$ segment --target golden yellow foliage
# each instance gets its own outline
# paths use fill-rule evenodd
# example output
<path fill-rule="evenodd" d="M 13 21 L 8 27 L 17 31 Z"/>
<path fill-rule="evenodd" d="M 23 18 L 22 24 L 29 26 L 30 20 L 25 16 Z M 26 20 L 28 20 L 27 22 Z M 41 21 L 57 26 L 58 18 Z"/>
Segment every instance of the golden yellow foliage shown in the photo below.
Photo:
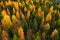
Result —
<path fill-rule="evenodd" d="M 16 0 L 19 2 L 20 2 L 20 0 Z"/>
<path fill-rule="evenodd" d="M 12 20 L 14 23 L 18 22 L 18 20 L 15 15 L 12 15 Z"/>
<path fill-rule="evenodd" d="M 29 39 L 30 40 L 36 40 L 34 39 L 38 40 L 37 39 L 39 40 L 40 39 L 40 35 L 39 37 L 40 33 L 41 35 L 42 40 L 46 40 L 44 39 L 48 38 L 48 36 L 49 35 L 49 37 L 50 37 L 54 39 L 53 37 L 58 34 L 59 36 L 58 31 L 57 29 L 59 28 L 55 29 L 54 29 L 52 33 L 51 32 L 52 30 L 50 30 L 56 27 L 52 27 L 50 26 L 55 26 L 57 23 L 57 21 L 59 25 L 59 23 L 60 19 L 59 21 L 60 15 L 60 3 L 55 4 L 55 3 L 49 1 L 51 0 L 1 0 L 0 3 L 0 22 L 1 20 L 0 27 L 0 32 L 2 35 L 1 34 L 2 38 L 0 39 L 5 40 L 11 40 L 14 39 L 12 40 L 17 39 L 18 40 L 20 37 L 20 40 L 25 40 L 25 38 L 26 37 L 27 40 Z M 11 36 L 11 39 L 7 38 L 10 36 L 8 34 L 12 34 L 10 32 L 12 29 L 13 34 L 12 32 L 13 35 L 14 33 L 13 38 Z M 5 27 L 8 27 L 8 33 L 7 32 L 7 30 L 5 31 L 4 29 L 6 29 Z M 52 35 L 48 34 L 47 36 L 47 34 L 49 30 L 49 34 L 50 32 L 51 34 Z M 25 37 L 24 36 L 24 31 L 26 35 L 25 36 Z M 24 27 L 21 27 L 20 25 L 24 26 Z M 12 25 L 14 27 L 11 29 Z M 43 28 L 42 30 L 40 27 L 40 26 Z M 26 27 L 25 29 L 25 26 L 27 26 Z M 41 34 L 40 32 L 41 29 Z M 15 33 L 16 31 L 16 34 L 14 34 Z M 57 26 L 59 26 L 58 24 Z M 51 23 L 53 24 L 50 24 Z M 17 27 L 18 26 L 20 27 Z M 31 26 L 33 27 L 30 27 Z M 37 26 L 39 27 L 36 27 Z M 2 29 L 3 28 L 3 31 Z M 30 28 L 32 29 L 29 29 Z M 44 31 L 46 32 L 43 32 Z"/>
<path fill-rule="evenodd" d="M 50 2 L 49 0 L 45 0 L 45 3 Z"/>
<path fill-rule="evenodd" d="M 24 36 L 24 32 L 22 27 L 20 26 L 18 29 L 18 36 L 19 36 L 21 40 L 25 40 Z"/>
<path fill-rule="evenodd" d="M 20 15 L 18 11 L 16 11 L 16 16 L 19 20 L 20 19 Z"/>
<path fill-rule="evenodd" d="M 13 5 L 15 9 L 18 10 L 19 10 L 18 3 L 19 2 L 12 2 L 12 7 Z"/>
<path fill-rule="evenodd" d="M 40 12 L 38 12 L 38 16 L 42 18 L 44 17 L 44 11 L 39 11 L 40 9 L 37 10 Z"/>
<path fill-rule="evenodd" d="M 30 14 L 30 10 L 29 9 L 26 16 L 29 20 Z"/>
<path fill-rule="evenodd" d="M 12 23 L 10 19 L 9 15 L 4 15 L 3 19 L 2 20 L 2 24 L 5 25 L 12 26 Z"/>
<path fill-rule="evenodd" d="M 26 6 L 25 8 L 24 6 L 24 12 L 28 11 L 27 10 Z"/>
<path fill-rule="evenodd" d="M 43 40 L 46 36 L 46 33 L 44 31 L 41 36 Z"/>
<path fill-rule="evenodd" d="M 29 5 L 30 10 L 33 10 L 33 6 L 31 5 Z"/>
<path fill-rule="evenodd" d="M 33 10 L 34 10 L 36 6 L 33 4 L 32 3 Z"/>
<path fill-rule="evenodd" d="M 15 8 L 13 8 L 13 14 L 15 14 Z"/>
<path fill-rule="evenodd" d="M 50 12 L 53 12 L 53 8 L 55 7 L 51 6 L 50 8 Z"/>
<path fill-rule="evenodd" d="M 29 5 L 29 1 L 31 0 L 26 0 L 26 4 Z"/>
<path fill-rule="evenodd" d="M 7 14 L 6 10 L 3 10 L 1 15 L 3 16 Z"/>
<path fill-rule="evenodd" d="M 0 3 L 1 8 L 3 5 L 4 7 L 4 4 L 2 0 Z"/>
<path fill-rule="evenodd" d="M 58 30 L 56 29 L 55 28 L 53 32 L 52 32 L 50 37 L 53 37 L 58 34 Z"/>
<path fill-rule="evenodd" d="M 24 0 L 22 3 L 23 8 L 25 5 Z"/>
<path fill-rule="evenodd" d="M 10 15 L 9 9 L 7 9 L 7 14 Z"/>
<path fill-rule="evenodd" d="M 38 13 L 38 17 L 40 17 L 40 13 Z"/>
<path fill-rule="evenodd" d="M 48 23 L 44 25 L 44 29 L 47 30 L 51 29 L 50 28 L 50 24 Z"/>
<path fill-rule="evenodd" d="M 51 12 L 49 12 L 46 17 L 46 22 L 53 20 L 52 19 L 52 17 Z"/>
<path fill-rule="evenodd" d="M 58 15 L 60 18 L 60 13 L 59 9 L 57 13 Z"/>
<path fill-rule="evenodd" d="M 3 39 L 1 40 L 9 40 L 9 36 L 7 32 L 3 30 L 2 31 L 2 37 Z"/>
<path fill-rule="evenodd" d="M 35 9 L 35 5 L 33 4 L 28 6 L 30 7 L 29 8 L 30 10 L 34 10 Z"/>
<path fill-rule="evenodd" d="M 37 0 L 35 1 L 39 3 L 40 1 L 41 0 Z"/>
<path fill-rule="evenodd" d="M 44 1 L 45 0 L 41 0 L 42 4 Z"/>
<path fill-rule="evenodd" d="M 41 11 L 40 17 L 41 16 L 43 19 L 44 15 L 44 11 Z"/>
<path fill-rule="evenodd" d="M 59 16 L 60 18 L 60 13 L 58 14 Z"/>
<path fill-rule="evenodd" d="M 19 7 L 22 7 L 22 3 L 19 3 Z"/>
<path fill-rule="evenodd" d="M 31 0 L 30 1 L 33 5 L 33 0 Z"/>
<path fill-rule="evenodd" d="M 23 20 L 25 18 L 24 14 L 21 12 L 20 14 Z"/>
<path fill-rule="evenodd" d="M 58 7 L 59 8 L 60 8 L 60 4 L 56 6 Z"/>
<path fill-rule="evenodd" d="M 22 9 L 25 5 L 25 3 L 23 2 L 21 3 L 19 3 L 19 7 L 22 7 Z"/>
<path fill-rule="evenodd" d="M 38 13 L 42 12 L 41 11 L 41 7 L 38 7 Z"/>
<path fill-rule="evenodd" d="M 5 5 L 7 6 L 11 5 L 10 6 L 12 5 L 12 1 L 9 0 L 8 2 L 6 1 L 5 0 Z"/>
<path fill-rule="evenodd" d="M 57 10 L 54 10 L 54 14 L 58 13 L 57 12 Z"/>

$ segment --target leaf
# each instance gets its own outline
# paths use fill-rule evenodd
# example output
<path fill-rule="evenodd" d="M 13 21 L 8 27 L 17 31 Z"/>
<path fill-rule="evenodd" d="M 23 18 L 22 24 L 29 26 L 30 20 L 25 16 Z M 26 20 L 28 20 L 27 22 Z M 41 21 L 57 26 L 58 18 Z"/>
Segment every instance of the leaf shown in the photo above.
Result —
<path fill-rule="evenodd" d="M 18 38 L 16 34 L 13 35 L 13 40 L 18 40 Z"/>
<path fill-rule="evenodd" d="M 44 23 L 44 17 L 41 21 L 41 25 L 45 24 Z"/>
<path fill-rule="evenodd" d="M 60 19 L 58 19 L 58 25 L 60 25 Z"/>
<path fill-rule="evenodd" d="M 36 31 L 37 28 L 37 21 L 35 17 L 33 21 L 33 26 Z"/>
<path fill-rule="evenodd" d="M 38 34 L 37 37 L 36 36 L 35 40 L 41 40 L 40 36 Z"/>

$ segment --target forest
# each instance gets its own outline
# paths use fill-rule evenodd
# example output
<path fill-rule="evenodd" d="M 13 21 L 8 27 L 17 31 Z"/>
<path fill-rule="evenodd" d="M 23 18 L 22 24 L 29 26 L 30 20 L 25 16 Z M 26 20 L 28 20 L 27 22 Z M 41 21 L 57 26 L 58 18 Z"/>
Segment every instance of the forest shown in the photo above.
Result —
<path fill-rule="evenodd" d="M 60 40 L 60 0 L 0 0 L 0 40 Z"/>

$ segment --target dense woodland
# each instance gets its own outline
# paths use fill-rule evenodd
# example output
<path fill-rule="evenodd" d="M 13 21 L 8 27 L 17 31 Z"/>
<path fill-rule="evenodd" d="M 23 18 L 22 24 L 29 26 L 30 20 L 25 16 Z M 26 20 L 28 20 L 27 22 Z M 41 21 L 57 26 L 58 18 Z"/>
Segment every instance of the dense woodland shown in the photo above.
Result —
<path fill-rule="evenodd" d="M 0 40 L 60 40 L 60 0 L 58 3 L 58 0 L 54 1 L 46 0 L 0 0 Z"/>

